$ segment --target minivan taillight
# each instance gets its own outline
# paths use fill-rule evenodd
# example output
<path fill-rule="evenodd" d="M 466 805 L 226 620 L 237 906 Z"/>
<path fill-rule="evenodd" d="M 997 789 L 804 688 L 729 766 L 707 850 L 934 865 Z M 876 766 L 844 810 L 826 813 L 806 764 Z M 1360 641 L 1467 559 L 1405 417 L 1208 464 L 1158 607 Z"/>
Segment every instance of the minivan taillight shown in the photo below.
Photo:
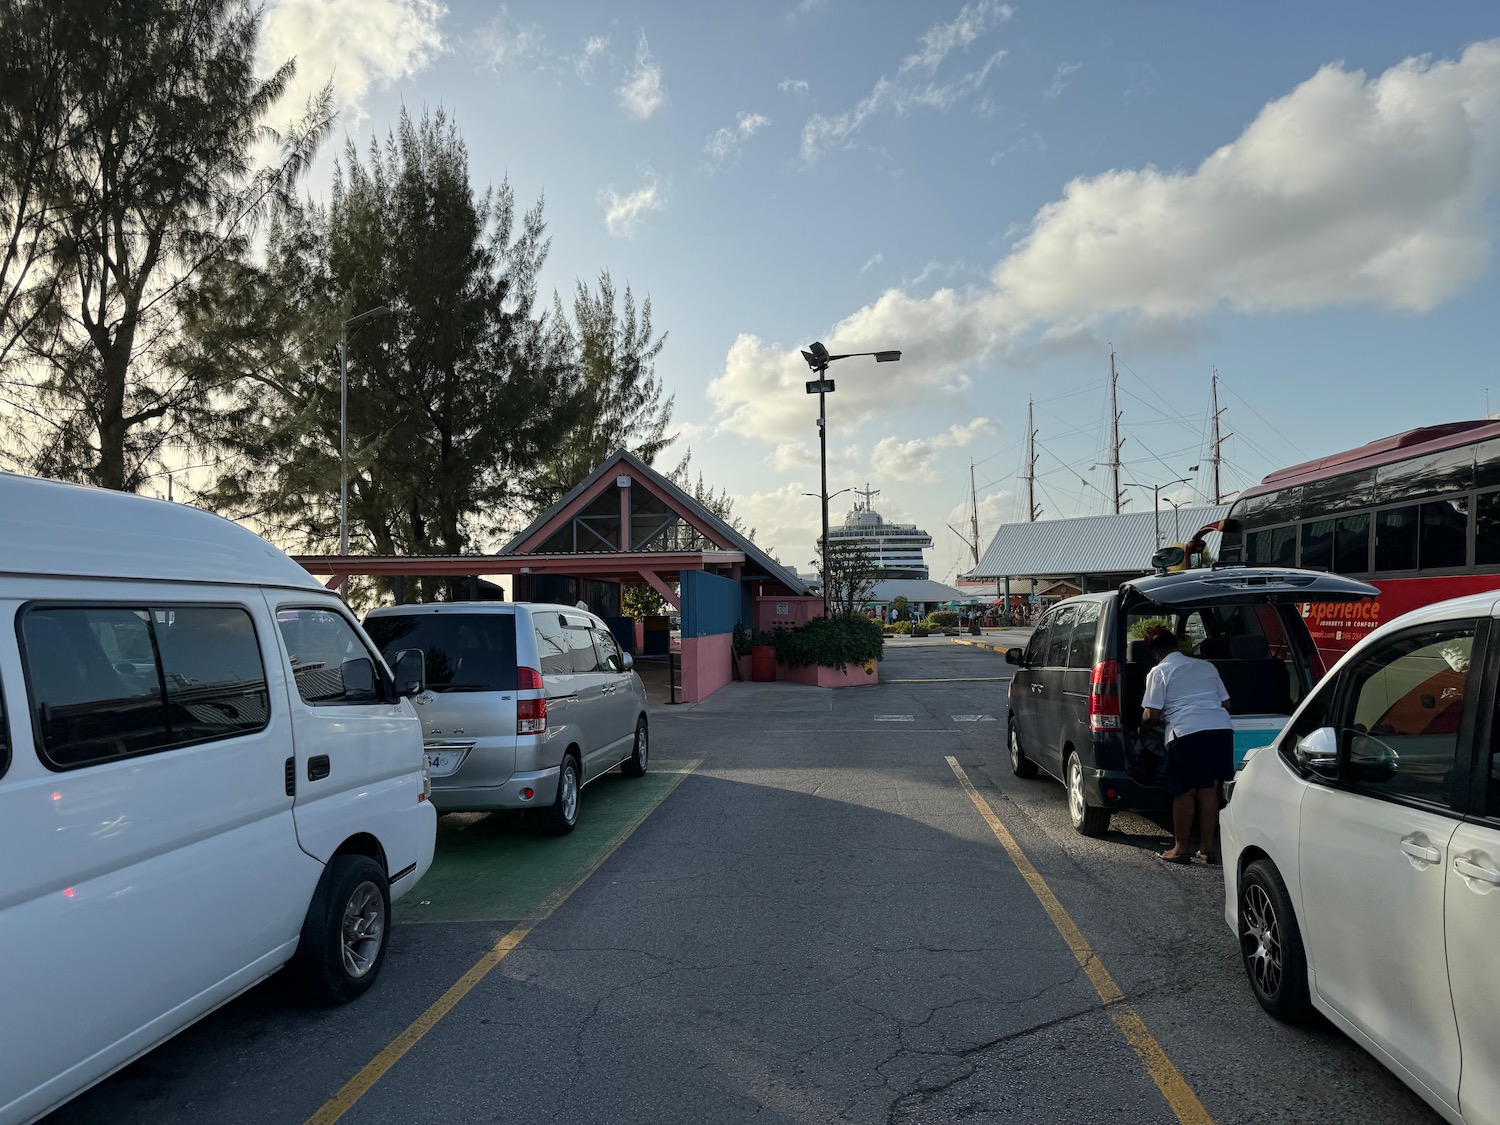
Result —
<path fill-rule="evenodd" d="M 1119 687 L 1119 663 L 1111 660 L 1097 663 L 1092 670 L 1089 703 L 1089 724 L 1091 733 L 1122 729 Z"/>
<path fill-rule="evenodd" d="M 546 733 L 547 725 L 546 698 L 517 700 L 517 734 L 521 735 Z"/>
<path fill-rule="evenodd" d="M 543 690 L 543 682 L 541 674 L 537 670 L 527 667 L 517 667 L 517 690 Z"/>

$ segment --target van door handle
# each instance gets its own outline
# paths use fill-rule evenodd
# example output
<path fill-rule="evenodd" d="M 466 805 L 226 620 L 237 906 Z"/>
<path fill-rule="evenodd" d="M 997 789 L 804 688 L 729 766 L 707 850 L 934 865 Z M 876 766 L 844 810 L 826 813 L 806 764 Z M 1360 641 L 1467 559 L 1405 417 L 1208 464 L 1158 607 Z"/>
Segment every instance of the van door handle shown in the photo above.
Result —
<path fill-rule="evenodd" d="M 1454 870 L 1466 879 L 1481 881 L 1496 886 L 1500 886 L 1500 871 L 1474 862 L 1470 859 L 1465 857 L 1457 857 L 1454 861 Z"/>
<path fill-rule="evenodd" d="M 1441 854 L 1437 849 L 1419 842 L 1416 836 L 1410 836 L 1401 840 L 1400 847 L 1402 852 L 1412 858 L 1430 864 L 1438 864 L 1441 860 Z"/>
<path fill-rule="evenodd" d="M 321 755 L 308 758 L 308 781 L 316 781 L 321 780 L 329 776 L 331 770 L 330 759 L 328 755 Z"/>

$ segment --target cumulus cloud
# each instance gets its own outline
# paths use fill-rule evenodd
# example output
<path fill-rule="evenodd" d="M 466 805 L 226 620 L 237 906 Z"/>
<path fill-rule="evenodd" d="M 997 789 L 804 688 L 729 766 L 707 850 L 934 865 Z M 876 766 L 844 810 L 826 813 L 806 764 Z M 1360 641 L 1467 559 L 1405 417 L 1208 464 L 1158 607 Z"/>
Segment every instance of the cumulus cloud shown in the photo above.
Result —
<path fill-rule="evenodd" d="M 819 463 L 817 454 L 810 443 L 792 441 L 779 443 L 773 452 L 772 463 L 775 469 L 780 472 L 816 467 Z"/>
<path fill-rule="evenodd" d="M 955 447 L 965 447 L 982 438 L 992 435 L 999 429 L 989 418 L 980 416 L 968 422 L 951 426 L 949 430 L 933 439 L 935 445 L 940 448 Z"/>
<path fill-rule="evenodd" d="M 665 103 L 666 95 L 661 67 L 651 53 L 646 37 L 643 32 L 638 41 L 635 66 L 627 75 L 618 92 L 620 103 L 629 115 L 640 120 L 647 120 Z"/>
<path fill-rule="evenodd" d="M 802 79 L 793 79 L 789 77 L 778 83 L 778 88 L 781 92 L 797 95 L 806 95 L 809 90 L 809 83 Z"/>
<path fill-rule="evenodd" d="M 447 10 L 438 0 L 274 0 L 266 9 L 260 52 L 266 66 L 275 67 L 291 56 L 297 59 L 297 73 L 277 110 L 288 119 L 300 116 L 308 100 L 333 78 L 337 107 L 358 112 L 371 87 L 383 87 L 423 70 L 445 49 L 440 26 Z"/>
<path fill-rule="evenodd" d="M 851 110 L 831 117 L 816 113 L 804 124 L 800 154 L 810 164 L 831 148 L 847 144 L 872 116 L 889 112 L 901 117 L 918 109 L 946 110 L 980 90 L 993 68 L 1006 56 L 1003 50 L 991 53 L 978 68 L 940 82 L 936 73 L 952 52 L 965 49 L 1013 16 L 1013 8 L 993 0 L 979 0 L 964 7 L 951 23 L 935 25 L 922 35 L 920 49 L 902 60 L 894 76 L 881 76 L 870 93 Z"/>
<path fill-rule="evenodd" d="M 1264 108 L 1240 135 L 1187 171 L 1115 170 L 1067 183 L 1061 198 L 1043 207 L 982 286 L 920 295 L 894 288 L 842 320 L 822 339 L 834 353 L 902 347 L 903 362 L 875 367 L 840 385 L 840 411 L 867 419 L 896 402 L 952 393 L 971 373 L 1025 345 L 1080 338 L 1106 320 L 1125 318 L 1133 326 L 1189 320 L 1224 306 L 1242 312 L 1305 310 L 1360 303 L 1413 312 L 1426 311 L 1478 279 L 1489 263 L 1493 233 L 1491 209 L 1500 175 L 1500 39 L 1472 44 L 1458 59 L 1411 58 L 1374 77 L 1331 64 Z M 728 351 L 723 372 L 709 387 L 723 427 L 777 441 L 795 419 L 789 404 L 806 371 L 799 354 L 743 334 Z"/>
<path fill-rule="evenodd" d="M 1082 63 L 1060 64 L 1055 70 L 1050 85 L 1042 91 L 1042 97 L 1050 100 L 1059 97 L 1069 84 L 1068 77 L 1082 67 Z"/>
<path fill-rule="evenodd" d="M 629 238 L 633 237 L 641 221 L 647 214 L 663 210 L 665 206 L 665 197 L 659 185 L 654 171 L 647 167 L 644 171 L 646 182 L 643 186 L 624 196 L 617 193 L 612 186 L 600 193 L 600 199 L 605 205 L 605 222 L 611 236 Z"/>
<path fill-rule="evenodd" d="M 935 483 L 940 479 L 934 464 L 934 450 L 931 442 L 921 439 L 902 440 L 896 437 L 886 437 L 878 441 L 872 450 L 871 463 L 873 470 L 882 478 L 908 482 Z"/>
<path fill-rule="evenodd" d="M 710 168 L 719 168 L 732 161 L 738 156 L 745 143 L 758 131 L 770 124 L 770 118 L 758 113 L 739 112 L 735 128 L 721 127 L 706 140 L 704 151 L 710 161 Z"/>

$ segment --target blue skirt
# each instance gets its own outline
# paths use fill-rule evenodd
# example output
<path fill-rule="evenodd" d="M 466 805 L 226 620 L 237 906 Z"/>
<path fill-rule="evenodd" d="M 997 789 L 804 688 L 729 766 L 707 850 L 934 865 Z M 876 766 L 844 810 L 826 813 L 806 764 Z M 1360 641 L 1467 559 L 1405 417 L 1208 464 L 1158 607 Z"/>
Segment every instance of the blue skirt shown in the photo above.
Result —
<path fill-rule="evenodd" d="M 1168 793 L 1174 796 L 1198 789 L 1213 788 L 1220 782 L 1232 779 L 1234 774 L 1234 738 L 1232 729 L 1214 729 L 1197 732 L 1172 740 L 1167 744 L 1164 786 Z"/>

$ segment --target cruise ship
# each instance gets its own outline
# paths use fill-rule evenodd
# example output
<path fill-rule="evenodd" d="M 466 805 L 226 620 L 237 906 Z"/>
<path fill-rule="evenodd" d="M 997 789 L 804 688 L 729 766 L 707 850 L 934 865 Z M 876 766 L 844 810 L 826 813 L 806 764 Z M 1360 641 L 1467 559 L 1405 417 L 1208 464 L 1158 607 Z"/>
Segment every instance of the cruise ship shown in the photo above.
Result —
<path fill-rule="evenodd" d="M 869 488 L 868 482 L 864 490 L 852 490 L 864 499 L 849 512 L 841 526 L 829 526 L 829 544 L 840 542 L 861 544 L 877 566 L 880 578 L 927 579 L 930 573 L 922 551 L 934 545 L 931 535 L 913 524 L 888 523 L 873 507 L 872 500 L 880 491 Z"/>

